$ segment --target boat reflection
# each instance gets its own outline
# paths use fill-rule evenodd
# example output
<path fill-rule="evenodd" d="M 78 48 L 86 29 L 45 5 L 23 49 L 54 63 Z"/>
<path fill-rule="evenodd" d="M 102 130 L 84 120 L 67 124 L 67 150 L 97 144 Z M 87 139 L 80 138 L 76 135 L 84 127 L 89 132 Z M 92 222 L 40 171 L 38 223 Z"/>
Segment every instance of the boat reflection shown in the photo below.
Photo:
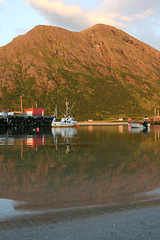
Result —
<path fill-rule="evenodd" d="M 128 128 L 129 133 L 141 133 L 146 134 L 150 132 L 151 131 L 149 127 L 149 129 L 135 128 Z"/>
<path fill-rule="evenodd" d="M 71 143 L 71 139 L 77 134 L 77 130 L 74 126 L 73 128 L 71 127 L 69 127 L 64 128 L 52 128 L 51 131 L 54 139 L 56 150 L 58 150 L 58 145 L 66 145 L 66 153 L 69 153 L 70 151 Z M 58 138 L 58 134 L 62 139 L 63 137 L 63 143 L 62 143 L 61 139 L 59 143 Z"/>
<path fill-rule="evenodd" d="M 64 138 L 73 138 L 76 133 L 77 135 L 77 130 L 74 126 L 73 128 L 71 127 L 68 128 L 68 127 L 64 128 L 52 128 L 51 131 L 53 135 L 53 136 L 58 135 L 60 135 Z"/>

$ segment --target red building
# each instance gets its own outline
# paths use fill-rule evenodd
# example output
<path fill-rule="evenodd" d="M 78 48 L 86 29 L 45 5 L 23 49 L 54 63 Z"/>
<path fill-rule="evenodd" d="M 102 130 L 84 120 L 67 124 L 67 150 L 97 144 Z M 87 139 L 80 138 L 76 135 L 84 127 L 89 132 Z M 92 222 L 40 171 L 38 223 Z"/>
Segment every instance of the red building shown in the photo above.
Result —
<path fill-rule="evenodd" d="M 30 109 L 25 109 L 25 114 L 29 116 L 45 116 L 45 108 L 28 108 Z"/>

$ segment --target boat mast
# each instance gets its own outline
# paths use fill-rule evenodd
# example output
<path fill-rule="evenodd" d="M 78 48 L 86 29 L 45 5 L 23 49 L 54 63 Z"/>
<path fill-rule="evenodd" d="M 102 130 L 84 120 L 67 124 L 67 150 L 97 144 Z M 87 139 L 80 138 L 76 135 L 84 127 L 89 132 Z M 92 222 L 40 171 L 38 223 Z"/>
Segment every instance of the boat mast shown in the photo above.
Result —
<path fill-rule="evenodd" d="M 69 116 L 69 102 L 66 101 L 66 115 Z"/>

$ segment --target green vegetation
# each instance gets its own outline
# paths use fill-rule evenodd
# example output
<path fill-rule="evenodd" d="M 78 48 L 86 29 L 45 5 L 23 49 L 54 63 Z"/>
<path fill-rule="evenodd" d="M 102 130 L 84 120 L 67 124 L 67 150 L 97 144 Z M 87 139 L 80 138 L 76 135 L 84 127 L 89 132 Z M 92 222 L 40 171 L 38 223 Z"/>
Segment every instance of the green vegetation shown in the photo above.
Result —
<path fill-rule="evenodd" d="M 16 73 L 14 77 L 14 87 L 12 90 L 7 88 L 6 86 L 2 88 L 2 92 L 3 96 L 0 100 L 0 105 L 4 108 L 9 108 L 15 110 L 20 110 L 20 96 L 24 94 L 23 99 L 23 108 L 35 107 L 36 102 L 39 107 L 46 107 L 46 115 L 52 115 L 56 104 L 58 105 L 58 110 L 64 112 L 65 108 L 65 100 L 67 99 L 71 104 L 75 103 L 72 113 L 78 121 L 90 119 L 99 120 L 111 118 L 115 119 L 121 117 L 126 118 L 138 115 L 153 115 L 153 109 L 149 108 L 148 107 L 147 101 L 152 101 L 153 92 L 146 89 L 147 95 L 144 91 L 132 86 L 127 85 L 123 85 L 114 77 L 112 75 L 108 77 L 100 73 L 97 77 L 97 73 L 92 69 L 88 67 L 88 71 L 84 72 L 74 73 L 73 71 L 67 70 L 62 67 L 57 69 L 57 75 L 50 81 L 56 81 L 56 79 L 63 79 L 64 82 L 54 89 L 47 87 L 46 83 L 44 83 L 44 87 L 37 86 L 36 79 L 28 76 L 24 74 L 24 79 L 20 78 Z M 125 83 L 125 78 L 126 74 L 122 74 L 119 76 L 122 76 Z M 57 59 L 55 63 L 59 63 Z"/>
<path fill-rule="evenodd" d="M 52 115 L 57 103 L 59 112 L 65 110 L 65 100 L 67 99 L 71 105 L 75 102 L 72 113 L 78 121 L 91 119 L 95 120 L 124 118 L 148 115 L 153 115 L 154 108 L 160 106 L 160 93 L 159 89 L 160 85 L 160 68 L 158 51 L 152 50 L 147 46 L 121 31 L 111 27 L 103 25 L 98 25 L 90 31 L 78 33 L 74 33 L 56 28 L 40 26 L 28 33 L 28 37 L 18 40 L 14 40 L 13 49 L 12 44 L 0 49 L 0 107 L 17 111 L 20 110 L 20 97 L 23 96 L 23 109 L 37 106 L 46 108 L 46 115 Z"/>

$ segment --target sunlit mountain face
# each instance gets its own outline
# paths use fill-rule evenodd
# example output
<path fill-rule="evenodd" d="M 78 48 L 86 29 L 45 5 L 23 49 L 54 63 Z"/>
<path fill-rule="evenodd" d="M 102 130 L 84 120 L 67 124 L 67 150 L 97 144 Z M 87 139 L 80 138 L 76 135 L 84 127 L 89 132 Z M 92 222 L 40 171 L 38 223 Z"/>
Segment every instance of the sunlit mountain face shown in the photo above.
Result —
<path fill-rule="evenodd" d="M 37 26 L 26 34 L 16 38 L 9 44 L 0 48 L 0 106 L 4 109 L 20 110 L 20 96 L 23 96 L 23 105 L 24 109 L 37 105 L 46 108 L 46 115 L 52 115 L 56 103 L 58 107 L 59 112 L 64 110 L 64 102 L 66 98 L 70 103 L 75 103 L 72 113 L 77 120 L 96 119 L 105 119 L 111 116 L 131 116 L 139 114 L 144 115 L 153 115 L 155 107 L 159 106 L 160 88 L 159 80 L 160 66 L 160 53 L 148 45 L 141 42 L 122 31 L 110 26 L 99 24 L 80 32 L 71 32 L 60 28 L 48 26 Z"/>

